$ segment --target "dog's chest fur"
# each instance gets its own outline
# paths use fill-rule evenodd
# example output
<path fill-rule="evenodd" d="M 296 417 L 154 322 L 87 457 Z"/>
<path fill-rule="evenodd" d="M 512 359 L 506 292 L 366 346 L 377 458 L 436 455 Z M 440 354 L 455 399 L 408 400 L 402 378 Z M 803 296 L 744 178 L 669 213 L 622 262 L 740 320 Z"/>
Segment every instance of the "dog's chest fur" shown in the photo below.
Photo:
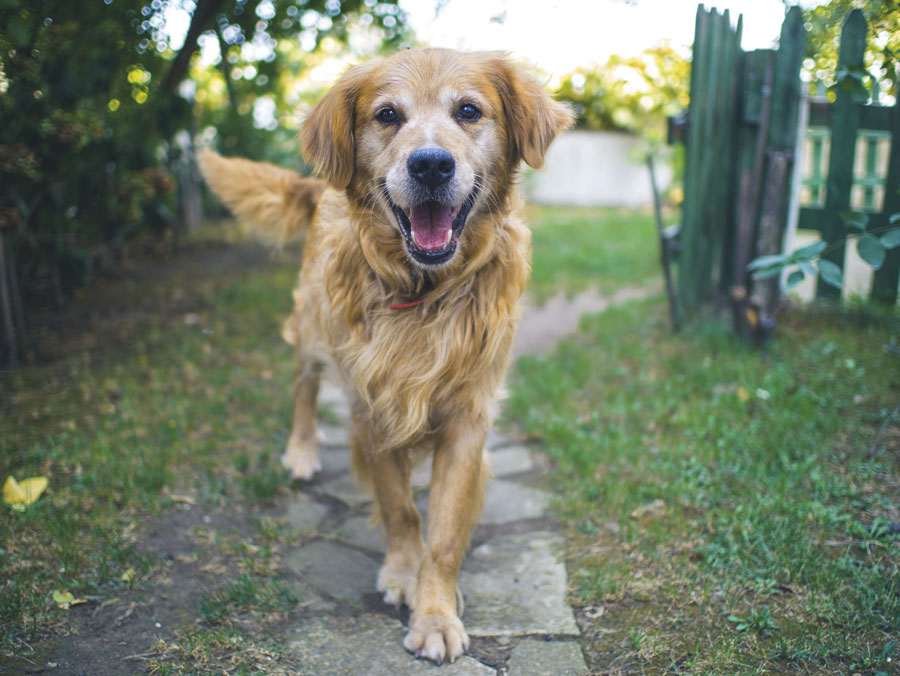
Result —
<path fill-rule="evenodd" d="M 477 410 L 490 405 L 503 378 L 519 316 L 519 302 L 527 280 L 530 256 L 530 233 L 518 217 L 505 212 L 502 218 L 475 223 L 468 234 L 475 254 L 464 259 L 467 263 L 438 278 L 421 305 L 393 310 L 389 305 L 408 300 L 414 274 L 400 275 L 391 248 L 377 242 L 368 250 L 353 227 L 349 207 L 341 195 L 329 191 L 323 200 L 307 242 L 293 323 L 302 335 L 316 334 L 343 376 L 369 407 L 372 417 L 384 433 L 386 447 L 401 446 L 429 433 L 433 416 L 457 410 Z M 395 237 L 389 224 L 385 224 L 385 235 Z"/>

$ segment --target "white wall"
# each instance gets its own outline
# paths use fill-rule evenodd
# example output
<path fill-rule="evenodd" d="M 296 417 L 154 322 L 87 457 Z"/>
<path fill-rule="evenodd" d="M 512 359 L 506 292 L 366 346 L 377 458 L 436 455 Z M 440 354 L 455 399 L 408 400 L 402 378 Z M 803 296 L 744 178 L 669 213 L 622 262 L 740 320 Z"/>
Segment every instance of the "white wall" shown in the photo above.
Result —
<path fill-rule="evenodd" d="M 574 130 L 565 133 L 554 142 L 546 158 L 546 165 L 543 170 L 529 173 L 524 183 L 524 192 L 530 201 L 543 204 L 589 206 L 614 206 L 637 207 L 653 204 L 648 170 L 640 153 L 638 138 L 625 133 Z M 656 170 L 658 184 L 661 190 L 670 183 L 672 172 L 664 162 L 657 161 Z"/>

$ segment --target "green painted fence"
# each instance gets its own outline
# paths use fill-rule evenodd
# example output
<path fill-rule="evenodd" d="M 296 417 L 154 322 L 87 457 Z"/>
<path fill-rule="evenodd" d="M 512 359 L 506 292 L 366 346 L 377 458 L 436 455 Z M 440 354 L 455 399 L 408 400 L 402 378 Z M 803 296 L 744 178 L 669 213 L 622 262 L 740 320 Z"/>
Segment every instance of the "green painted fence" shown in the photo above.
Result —
<path fill-rule="evenodd" d="M 728 12 L 721 13 L 698 6 L 686 135 L 686 162 L 677 297 L 685 316 L 695 315 L 709 301 L 730 303 L 743 330 L 758 328 L 760 319 L 771 313 L 780 295 L 779 279 L 752 280 L 746 266 L 755 257 L 781 253 L 790 210 L 799 190 L 807 203 L 799 212 L 799 227 L 817 230 L 828 243 L 840 242 L 848 233 L 840 214 L 855 205 L 869 213 L 869 229 L 887 226 L 890 214 L 900 211 L 900 126 L 900 102 L 893 108 L 865 105 L 839 86 L 835 102 L 810 102 L 807 139 L 811 171 L 795 182 L 797 156 L 805 142 L 798 143 L 798 120 L 804 99 L 800 74 L 806 39 L 801 9 L 794 7 L 786 13 L 777 50 L 741 50 L 742 17 L 733 26 Z M 865 15 L 855 9 L 846 19 L 840 47 L 839 70 L 861 67 L 866 33 Z M 875 274 L 872 296 L 895 304 L 900 273 L 900 250 L 889 250 L 885 263 Z M 843 249 L 836 246 L 826 257 L 843 267 Z M 821 296 L 835 296 L 839 291 L 820 282 L 816 292 Z"/>

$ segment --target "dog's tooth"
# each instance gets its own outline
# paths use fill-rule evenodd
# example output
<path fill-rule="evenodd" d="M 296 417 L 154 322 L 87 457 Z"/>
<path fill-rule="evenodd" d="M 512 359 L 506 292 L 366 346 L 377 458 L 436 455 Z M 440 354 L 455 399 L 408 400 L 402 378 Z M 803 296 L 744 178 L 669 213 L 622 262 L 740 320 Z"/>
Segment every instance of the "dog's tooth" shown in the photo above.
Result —
<path fill-rule="evenodd" d="M 445 240 L 445 246 L 449 244 L 451 240 L 452 236 L 452 229 L 448 229 Z"/>

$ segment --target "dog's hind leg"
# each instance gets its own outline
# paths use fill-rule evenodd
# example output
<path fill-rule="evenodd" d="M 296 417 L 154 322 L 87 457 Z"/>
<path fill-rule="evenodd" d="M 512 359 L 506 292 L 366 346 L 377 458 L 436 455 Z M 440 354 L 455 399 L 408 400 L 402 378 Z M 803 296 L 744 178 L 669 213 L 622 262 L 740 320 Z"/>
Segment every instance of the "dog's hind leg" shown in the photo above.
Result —
<path fill-rule="evenodd" d="M 459 416 L 437 433 L 428 511 L 427 545 L 419 575 L 413 614 L 410 619 L 410 628 L 403 645 L 411 652 L 439 663 L 446 659 L 453 661 L 467 649 L 469 641 L 457 612 L 457 580 L 462 559 L 468 543 L 470 530 L 481 516 L 486 482 L 490 473 L 483 449 L 488 425 L 480 415 Z"/>
<path fill-rule="evenodd" d="M 297 373 L 295 384 L 295 392 L 292 428 L 285 453 L 282 457 L 282 463 L 290 472 L 293 477 L 308 480 L 321 468 L 318 455 L 319 450 L 316 424 L 318 391 L 323 364 L 313 359 L 303 359 Z"/>

